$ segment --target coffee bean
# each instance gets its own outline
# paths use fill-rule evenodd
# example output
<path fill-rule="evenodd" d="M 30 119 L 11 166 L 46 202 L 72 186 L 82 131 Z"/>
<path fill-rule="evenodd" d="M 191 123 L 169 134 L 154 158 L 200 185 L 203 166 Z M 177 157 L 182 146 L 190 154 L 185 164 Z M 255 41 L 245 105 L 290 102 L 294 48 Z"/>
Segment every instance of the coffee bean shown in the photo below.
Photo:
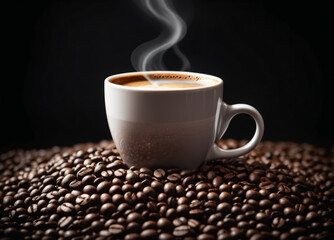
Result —
<path fill-rule="evenodd" d="M 65 217 L 63 217 L 59 219 L 58 224 L 60 228 L 67 228 L 73 221 L 73 217 L 69 216 Z"/>
<path fill-rule="evenodd" d="M 195 182 L 195 178 L 192 176 L 188 176 L 184 178 L 182 182 L 182 185 L 185 186 L 189 186 L 190 184 L 194 184 Z"/>
<path fill-rule="evenodd" d="M 171 195 L 172 196 L 176 194 L 176 185 L 172 183 L 169 182 L 165 184 L 164 187 L 164 191 L 167 195 Z"/>
<path fill-rule="evenodd" d="M 75 202 L 81 206 L 86 206 L 90 204 L 91 202 L 90 195 L 86 194 L 82 194 L 78 196 L 77 195 Z"/>
<path fill-rule="evenodd" d="M 174 227 L 173 234 L 174 236 L 179 237 L 183 237 L 189 234 L 189 227 L 185 225 L 180 225 L 182 226 L 179 226 L 175 228 Z"/>
<path fill-rule="evenodd" d="M 125 227 L 123 225 L 119 224 L 113 224 L 111 225 L 110 225 L 108 229 L 110 234 L 114 236 L 120 235 L 124 233 L 125 229 Z"/>
<path fill-rule="evenodd" d="M 272 224 L 273 227 L 279 229 L 283 228 L 285 225 L 285 220 L 283 218 L 277 217 L 273 219 Z"/>
<path fill-rule="evenodd" d="M 114 194 L 112 197 L 112 202 L 116 205 L 120 204 L 120 203 L 124 202 L 124 196 L 120 194 Z"/>
<path fill-rule="evenodd" d="M 260 222 L 265 223 L 267 223 L 271 221 L 271 220 L 270 216 L 265 213 L 260 212 L 256 214 L 255 219 Z"/>
<path fill-rule="evenodd" d="M 260 176 L 257 174 L 253 172 L 253 174 L 252 172 L 249 176 L 249 181 L 255 183 L 259 183 L 260 181 Z"/>
<path fill-rule="evenodd" d="M 71 182 L 76 179 L 76 176 L 72 174 L 69 174 L 63 177 L 65 178 L 62 179 L 61 186 L 63 187 L 67 187 L 70 183 Z"/>
<path fill-rule="evenodd" d="M 201 219 L 199 218 L 203 217 L 204 211 L 200 209 L 191 209 L 189 212 L 190 217 L 197 219 Z"/>
<path fill-rule="evenodd" d="M 219 199 L 219 195 L 217 193 L 213 192 L 209 192 L 207 195 L 207 199 L 210 200 L 218 201 Z"/>
<path fill-rule="evenodd" d="M 207 191 L 209 188 L 208 184 L 204 183 L 200 183 L 196 185 L 196 191 L 198 192 L 203 191 Z"/>
<path fill-rule="evenodd" d="M 313 211 L 310 212 L 306 215 L 305 220 L 309 222 L 318 221 L 319 219 L 319 217 L 317 213 Z"/>
<path fill-rule="evenodd" d="M 232 209 L 232 205 L 230 203 L 224 202 L 217 205 L 217 211 L 219 212 L 230 213 L 231 209 Z"/>
<path fill-rule="evenodd" d="M 251 199 L 260 200 L 262 196 L 261 195 L 260 193 L 254 190 L 248 190 L 245 195 L 247 199 Z"/>
<path fill-rule="evenodd" d="M 112 186 L 111 182 L 107 181 L 102 181 L 104 182 L 99 183 L 96 188 L 97 192 L 101 194 L 101 193 L 105 193 L 109 191 L 110 187 Z"/>
<path fill-rule="evenodd" d="M 47 214 L 51 214 L 55 213 L 57 209 L 57 205 L 53 203 L 49 203 L 46 207 L 46 210 L 45 210 Z"/>
<path fill-rule="evenodd" d="M 158 238 L 158 232 L 154 229 L 145 229 L 147 230 L 143 230 L 140 234 L 140 237 L 143 239 L 151 239 L 153 240 Z"/>
<path fill-rule="evenodd" d="M 157 221 L 157 226 L 161 229 L 167 232 L 171 231 L 172 227 L 172 225 L 171 221 L 167 218 L 163 218 L 165 217 L 161 218 Z"/>
<path fill-rule="evenodd" d="M 214 235 L 217 233 L 218 229 L 215 225 L 207 225 L 203 228 L 202 232 L 203 230 L 203 233 L 206 233 Z"/>
<path fill-rule="evenodd" d="M 50 184 L 46 186 L 45 186 L 42 191 L 42 193 L 48 193 L 54 190 L 55 190 L 55 185 L 54 184 Z"/>
<path fill-rule="evenodd" d="M 294 236 L 299 236 L 305 234 L 307 231 L 308 230 L 302 227 L 294 227 L 290 229 L 290 233 Z"/>
<path fill-rule="evenodd" d="M 127 217 L 127 221 L 130 222 L 135 222 L 142 223 L 144 220 L 143 216 L 141 214 L 134 212 L 132 213 L 130 213 Z"/>
<path fill-rule="evenodd" d="M 105 203 L 101 206 L 100 211 L 100 213 L 105 216 L 108 217 L 112 215 L 116 210 L 116 208 L 114 204 L 110 203 Z"/>
<path fill-rule="evenodd" d="M 115 170 L 113 174 L 114 174 L 115 177 L 122 178 L 125 176 L 126 172 L 126 170 L 121 168 L 116 170 Z M 110 176 L 112 175 L 110 174 L 109 174 Z"/>
<path fill-rule="evenodd" d="M 182 205 L 178 205 L 176 209 L 176 211 L 179 215 L 183 215 L 183 216 L 187 214 L 189 211 L 189 206 L 185 204 L 180 204 Z"/>
<path fill-rule="evenodd" d="M 34 214 L 38 212 L 39 210 L 39 208 L 37 204 L 33 204 L 29 206 L 27 210 L 29 214 Z"/>
<path fill-rule="evenodd" d="M 223 216 L 220 212 L 217 212 L 219 213 L 213 214 L 209 217 L 207 221 L 209 225 L 210 224 L 217 224 L 218 221 L 222 220 Z M 190 218 L 189 222 L 191 220 Z"/>
<path fill-rule="evenodd" d="M 148 196 L 155 198 L 156 198 L 156 193 L 153 187 L 149 186 L 145 187 L 144 186 L 143 193 L 146 194 Z"/>
<path fill-rule="evenodd" d="M 84 176 L 89 175 L 93 173 L 93 170 L 90 168 L 82 168 L 82 169 L 78 171 L 77 176 L 78 178 L 82 179 Z"/>
<path fill-rule="evenodd" d="M 74 180 L 69 183 L 69 187 L 73 189 L 80 189 L 82 186 L 82 182 L 75 179 L 76 180 Z"/>
<path fill-rule="evenodd" d="M 157 222 L 150 220 L 147 221 L 142 224 L 142 228 L 143 230 L 148 229 L 157 229 Z"/>
<path fill-rule="evenodd" d="M 261 199 L 263 200 L 259 201 L 259 207 L 266 209 L 267 209 L 271 208 L 272 204 L 272 202 L 270 200 L 266 199 Z"/>
<path fill-rule="evenodd" d="M 126 235 L 125 234 L 124 240 L 140 240 L 141 238 L 141 236 L 137 233 L 130 233 Z"/>
<path fill-rule="evenodd" d="M 289 199 L 288 201 L 288 199 L 284 197 L 279 199 L 279 203 L 284 207 L 291 207 L 292 209 L 293 205 Z"/>
<path fill-rule="evenodd" d="M 137 174 L 131 171 L 128 171 L 126 175 L 126 181 L 130 184 L 132 184 L 138 181 L 139 181 L 140 178 L 139 177 Z"/>
<path fill-rule="evenodd" d="M 215 240 L 216 238 L 215 236 L 211 234 L 210 234 L 205 233 L 201 234 L 197 236 L 197 240 Z"/>
<path fill-rule="evenodd" d="M 223 180 L 221 176 L 216 176 L 212 181 L 213 187 L 217 188 L 221 187 L 220 186 L 223 182 Z"/>
<path fill-rule="evenodd" d="M 174 182 L 176 182 L 180 180 L 181 178 L 180 174 L 176 173 L 172 173 L 172 174 L 167 175 L 167 180 Z"/>
<path fill-rule="evenodd" d="M 155 170 L 153 174 L 154 176 L 155 177 L 159 179 L 160 179 L 164 178 L 166 174 L 164 170 L 160 168 L 159 168 Z"/>
<path fill-rule="evenodd" d="M 219 200 L 223 202 L 230 202 L 232 201 L 232 197 L 230 193 L 228 192 L 221 192 L 219 196 Z"/>
<path fill-rule="evenodd" d="M 163 233 L 159 234 L 159 240 L 172 240 L 176 238 L 171 234 L 167 233 L 166 233 Z"/>
<path fill-rule="evenodd" d="M 70 203 L 66 202 L 64 203 L 60 206 L 60 210 L 64 213 L 69 214 L 74 213 L 75 209 L 74 210 L 74 205 Z"/>
<path fill-rule="evenodd" d="M 151 186 L 156 192 L 162 192 L 163 190 L 164 185 L 160 182 L 158 181 L 152 181 Z"/>
<path fill-rule="evenodd" d="M 137 199 L 137 195 L 133 192 L 126 192 L 124 195 L 124 200 L 128 203 L 132 205 L 136 203 Z"/>
<path fill-rule="evenodd" d="M 73 238 L 98 239 L 111 237 L 117 239 L 173 239 L 180 235 L 182 239 L 244 239 L 294 239 L 323 238 L 332 239 L 331 231 L 334 225 L 332 204 L 334 195 L 333 180 L 334 176 L 331 166 L 326 163 L 325 153 L 311 146 L 289 144 L 265 143 L 239 161 L 222 160 L 202 165 L 198 170 L 162 169 L 151 170 L 147 168 L 126 167 L 114 146 L 107 150 L 102 147 L 87 147 L 80 151 L 53 153 L 46 151 L 40 152 L 50 154 L 46 159 L 37 154 L 35 159 L 29 160 L 29 166 L 9 164 L 10 159 L 0 162 L 0 172 L 4 175 L 0 180 L 0 211 L 4 213 L 0 219 L 3 230 L 1 234 L 6 238 L 31 239 Z M 238 147 L 238 141 L 226 141 L 228 146 Z M 10 237 L 10 234 L 21 234 L 20 237 Z M 30 158 L 34 156 L 29 153 Z"/>
<path fill-rule="evenodd" d="M 297 214 L 296 210 L 295 209 L 290 207 L 286 207 L 286 209 L 285 207 L 283 211 L 284 215 L 285 215 L 290 218 L 294 218 Z"/>

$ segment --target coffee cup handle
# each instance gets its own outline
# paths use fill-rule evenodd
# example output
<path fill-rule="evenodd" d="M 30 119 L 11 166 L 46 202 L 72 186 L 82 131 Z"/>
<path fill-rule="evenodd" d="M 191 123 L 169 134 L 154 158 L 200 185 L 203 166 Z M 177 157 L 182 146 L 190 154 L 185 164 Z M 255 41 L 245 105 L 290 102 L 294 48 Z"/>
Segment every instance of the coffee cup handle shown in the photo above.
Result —
<path fill-rule="evenodd" d="M 215 133 L 214 142 L 211 148 L 210 148 L 206 157 L 206 160 L 209 160 L 221 158 L 231 158 L 240 156 L 249 152 L 256 147 L 256 146 L 261 140 L 263 135 L 264 129 L 264 123 L 262 117 L 258 111 L 253 107 L 249 105 L 245 104 L 240 104 L 228 105 L 219 98 L 218 102 L 215 123 Z M 256 130 L 254 135 L 252 139 L 245 145 L 239 148 L 226 150 L 219 147 L 216 143 L 219 139 L 220 140 L 228 127 L 230 122 L 234 116 L 238 114 L 247 114 L 251 116 L 255 120 L 256 126 Z"/>

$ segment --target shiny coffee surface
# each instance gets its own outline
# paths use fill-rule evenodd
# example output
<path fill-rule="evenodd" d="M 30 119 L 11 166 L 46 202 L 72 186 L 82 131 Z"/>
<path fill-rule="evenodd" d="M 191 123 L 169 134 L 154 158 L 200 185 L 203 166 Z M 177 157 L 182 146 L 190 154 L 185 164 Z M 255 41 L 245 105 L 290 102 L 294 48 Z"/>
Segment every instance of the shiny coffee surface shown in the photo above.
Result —
<path fill-rule="evenodd" d="M 202 85 L 196 83 L 191 81 L 185 81 L 179 82 L 176 80 L 167 80 L 162 82 L 169 82 L 167 83 L 163 83 L 155 85 L 154 85 L 150 82 L 147 80 L 140 80 L 138 81 L 128 82 L 122 85 L 125 86 L 133 87 L 148 88 L 153 88 L 151 89 L 158 88 L 171 89 L 188 88 L 192 88 L 201 87 Z"/>
<path fill-rule="evenodd" d="M 201 78 L 182 74 L 178 75 L 172 74 L 155 74 L 145 75 L 140 74 L 114 79 L 109 82 L 111 82 L 120 85 L 130 87 L 134 87 L 138 88 L 162 90 L 165 89 L 169 90 L 170 89 L 179 89 L 196 88 L 214 85 L 217 84 L 217 80 L 206 78 Z"/>

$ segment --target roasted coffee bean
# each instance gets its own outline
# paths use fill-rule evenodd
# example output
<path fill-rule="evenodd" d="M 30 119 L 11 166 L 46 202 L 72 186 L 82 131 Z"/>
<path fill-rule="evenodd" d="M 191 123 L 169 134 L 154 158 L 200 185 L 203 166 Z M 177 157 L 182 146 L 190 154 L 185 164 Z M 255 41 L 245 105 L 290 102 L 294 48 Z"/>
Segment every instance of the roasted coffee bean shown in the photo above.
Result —
<path fill-rule="evenodd" d="M 124 194 L 124 198 L 125 202 L 126 202 L 132 205 L 136 203 L 137 199 L 137 197 L 136 193 L 132 192 L 127 192 Z"/>
<path fill-rule="evenodd" d="M 215 240 L 216 238 L 216 236 L 211 234 L 203 233 L 197 236 L 197 240 Z"/>
<path fill-rule="evenodd" d="M 163 233 L 159 234 L 159 240 L 172 240 L 176 238 L 171 234 L 167 233 L 166 233 Z"/>
<path fill-rule="evenodd" d="M 157 222 L 150 220 L 147 221 L 142 224 L 142 228 L 143 230 L 148 229 L 157 229 Z"/>
<path fill-rule="evenodd" d="M 124 202 L 124 196 L 120 194 L 114 194 L 112 197 L 112 202 L 117 205 L 118 205 L 123 202 Z"/>
<path fill-rule="evenodd" d="M 261 195 L 260 193 L 254 190 L 248 190 L 245 195 L 245 196 L 247 199 L 251 199 L 260 200 L 262 196 Z"/>
<path fill-rule="evenodd" d="M 272 224 L 273 227 L 279 229 L 284 227 L 285 225 L 285 219 L 280 217 L 277 217 L 273 219 Z"/>
<path fill-rule="evenodd" d="M 60 206 L 61 213 L 62 212 L 66 214 L 69 214 L 74 213 L 75 209 L 74 210 L 74 205 L 70 203 L 66 202 L 64 203 Z"/>
<path fill-rule="evenodd" d="M 130 233 L 135 232 L 140 232 L 141 230 L 141 225 L 139 223 L 135 222 L 131 222 L 127 224 L 126 231 L 128 232 L 132 232 Z"/>
<path fill-rule="evenodd" d="M 316 212 L 312 211 L 308 213 L 307 214 L 305 218 L 306 221 L 310 222 L 317 221 L 319 220 L 319 216 Z"/>
<path fill-rule="evenodd" d="M 217 205 L 217 211 L 220 212 L 226 213 L 230 213 L 231 209 L 232 209 L 232 205 L 230 203 L 224 202 Z"/>
<path fill-rule="evenodd" d="M 189 212 L 190 217 L 197 219 L 201 219 L 203 217 L 204 211 L 200 209 L 191 209 Z"/>
<path fill-rule="evenodd" d="M 143 192 L 144 194 L 150 197 L 156 198 L 157 195 L 156 192 L 153 187 L 149 186 L 145 187 L 144 186 Z"/>
<path fill-rule="evenodd" d="M 181 176 L 177 173 L 173 173 L 168 175 L 167 176 L 167 180 L 172 182 L 176 182 L 180 180 L 181 178 Z"/>
<path fill-rule="evenodd" d="M 200 183 L 196 185 L 196 190 L 197 192 L 204 191 L 208 191 L 209 187 L 209 185 L 205 183 Z"/>
<path fill-rule="evenodd" d="M 173 234 L 174 236 L 179 237 L 183 237 L 188 235 L 190 230 L 189 228 L 190 227 L 186 225 L 182 225 L 180 226 L 179 226 L 175 228 L 174 227 Z"/>
<path fill-rule="evenodd" d="M 262 199 L 264 200 L 259 201 L 259 207 L 262 208 L 267 209 L 271 208 L 272 204 L 272 203 L 271 201 L 267 199 Z"/>
<path fill-rule="evenodd" d="M 185 204 L 181 204 L 183 205 L 178 205 L 176 209 L 176 212 L 180 215 L 184 216 L 185 215 L 189 212 L 189 206 Z"/>
<path fill-rule="evenodd" d="M 156 169 L 153 174 L 154 176 L 155 177 L 159 179 L 164 178 L 166 175 L 165 171 L 163 169 L 159 168 L 160 169 Z"/>
<path fill-rule="evenodd" d="M 200 222 L 197 220 L 193 219 L 189 219 L 188 222 L 188 226 L 195 229 L 199 227 L 200 226 Z"/>
<path fill-rule="evenodd" d="M 216 176 L 212 181 L 213 187 L 218 188 L 220 187 L 223 182 L 223 180 L 221 176 Z"/>
<path fill-rule="evenodd" d="M 265 213 L 260 212 L 256 214 L 255 219 L 260 222 L 264 223 L 268 223 L 272 220 L 271 219 L 269 215 Z"/>
<path fill-rule="evenodd" d="M 110 225 L 108 229 L 110 234 L 113 236 L 122 235 L 125 231 L 125 227 L 123 225 L 119 224 L 114 224 Z"/>
<path fill-rule="evenodd" d="M 285 216 L 287 216 L 289 218 L 296 218 L 294 217 L 298 214 L 297 213 L 295 209 L 290 207 L 285 207 L 287 208 L 284 208 L 283 212 Z"/>
<path fill-rule="evenodd" d="M 101 206 L 100 211 L 100 213 L 105 216 L 108 217 L 112 215 L 116 210 L 116 208 L 114 204 L 110 203 L 105 203 Z"/>
<path fill-rule="evenodd" d="M 232 200 L 232 195 L 228 192 L 221 192 L 219 196 L 219 200 L 222 202 L 231 202 Z"/>
<path fill-rule="evenodd" d="M 155 191 L 156 192 L 162 192 L 163 190 L 164 185 L 159 181 L 152 181 L 151 186 Z"/>
<path fill-rule="evenodd" d="M 130 233 L 124 236 L 124 240 L 140 240 L 141 238 L 141 236 L 137 233 Z M 108 236 L 107 234 L 106 236 Z"/>
<path fill-rule="evenodd" d="M 63 217 L 59 219 L 58 224 L 60 228 L 66 228 L 71 225 L 73 221 L 73 217 L 69 216 L 65 217 Z"/>
<path fill-rule="evenodd" d="M 279 199 L 279 203 L 284 207 L 291 207 L 292 209 L 293 205 L 290 200 L 284 197 Z"/>
<path fill-rule="evenodd" d="M 107 181 L 102 181 L 104 182 L 99 183 L 96 188 L 97 192 L 100 193 L 100 194 L 109 192 L 110 187 L 112 186 L 111 182 Z"/>
<path fill-rule="evenodd" d="M 165 217 L 161 218 L 157 221 L 157 226 L 164 231 L 168 232 L 171 231 L 172 227 L 172 225 L 171 221 L 167 218 L 163 218 Z"/>
<path fill-rule="evenodd" d="M 132 184 L 138 181 L 139 181 L 140 178 L 139 177 L 137 174 L 131 171 L 128 171 L 126 175 L 126 181 L 130 184 Z"/>
<path fill-rule="evenodd" d="M 127 221 L 130 222 L 135 222 L 142 223 L 144 220 L 143 216 L 141 214 L 134 212 L 132 213 L 130 213 L 127 217 Z"/>
<path fill-rule="evenodd" d="M 93 170 L 90 168 L 82 168 L 82 169 L 78 171 L 77 176 L 77 177 L 82 179 L 84 176 L 89 175 L 93 173 Z"/>
<path fill-rule="evenodd" d="M 174 196 L 176 193 L 176 185 L 173 183 L 168 182 L 168 184 L 167 182 L 164 186 L 164 192 L 168 195 Z"/>
<path fill-rule="evenodd" d="M 309 145 L 289 143 L 263 143 L 256 149 L 238 161 L 224 159 L 204 164 L 198 169 L 154 169 L 129 167 L 124 164 L 115 147 L 109 140 L 80 150 L 71 151 L 60 148 L 53 150 L 33 151 L 24 156 L 25 151 L 0 154 L 0 173 L 0 210 L 3 214 L 0 220 L 0 235 L 7 239 L 83 239 L 101 239 L 105 238 L 126 239 L 246 239 L 315 239 L 320 238 L 331 239 L 334 225 L 332 205 L 334 196 L 334 178 L 333 169 L 330 164 L 333 154 Z M 226 147 L 238 147 L 239 142 L 226 140 Z M 10 164 L 14 157 L 19 159 L 18 164 Z M 13 235 L 22 234 L 18 237 Z"/>

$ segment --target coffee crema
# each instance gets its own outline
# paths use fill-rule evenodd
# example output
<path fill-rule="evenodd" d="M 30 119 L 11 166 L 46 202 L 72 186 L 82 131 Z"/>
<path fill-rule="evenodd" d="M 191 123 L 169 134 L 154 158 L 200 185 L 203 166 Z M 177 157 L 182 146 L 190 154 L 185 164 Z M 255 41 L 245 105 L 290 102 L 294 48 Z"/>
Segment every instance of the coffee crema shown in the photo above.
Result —
<path fill-rule="evenodd" d="M 159 90 L 178 89 L 183 89 L 196 88 L 215 85 L 218 83 L 216 80 L 208 78 L 202 78 L 195 76 L 188 75 L 182 74 L 177 75 L 175 74 L 149 74 L 147 77 L 141 74 L 136 75 L 128 76 L 109 80 L 111 82 L 118 85 L 129 87 L 134 87 L 139 88 Z M 150 81 L 146 79 L 149 77 Z"/>
<path fill-rule="evenodd" d="M 123 86 L 134 87 L 149 89 L 178 89 L 191 88 L 195 88 L 203 86 L 203 85 L 197 83 L 192 81 L 186 81 L 168 80 L 164 80 L 158 81 L 156 85 L 154 85 L 150 82 L 147 80 L 142 80 L 138 81 L 128 82 L 124 84 L 122 84 Z"/>

